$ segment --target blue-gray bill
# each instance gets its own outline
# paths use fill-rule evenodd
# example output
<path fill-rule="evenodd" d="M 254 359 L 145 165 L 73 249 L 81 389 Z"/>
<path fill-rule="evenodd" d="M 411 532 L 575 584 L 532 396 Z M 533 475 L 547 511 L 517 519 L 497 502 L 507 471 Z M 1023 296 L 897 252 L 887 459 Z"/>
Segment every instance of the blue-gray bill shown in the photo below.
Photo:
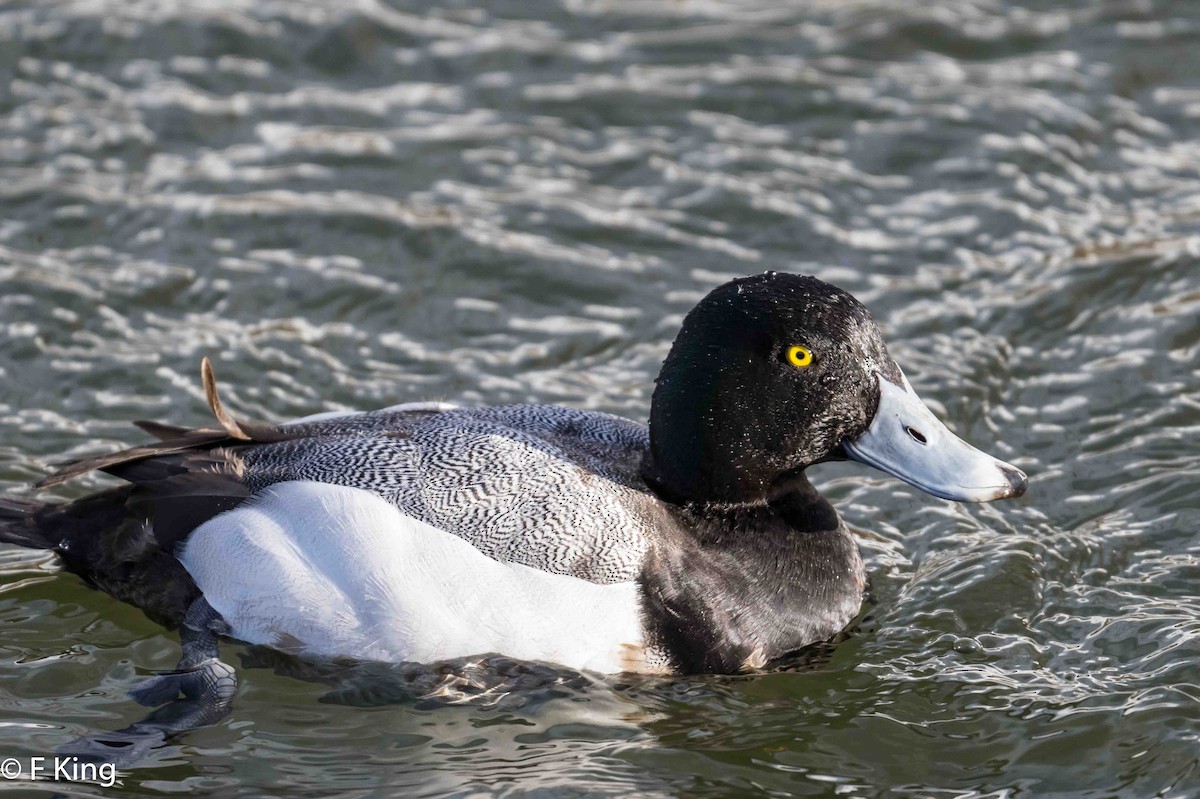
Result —
<path fill-rule="evenodd" d="M 880 395 L 878 410 L 868 429 L 852 441 L 844 441 L 843 448 L 849 458 L 870 465 L 940 498 L 961 501 L 982 502 L 1021 496 L 1027 488 L 1027 477 L 1022 471 L 975 448 L 955 435 L 931 412 L 902 375 L 903 385 L 899 386 L 884 378 L 879 377 Z"/>

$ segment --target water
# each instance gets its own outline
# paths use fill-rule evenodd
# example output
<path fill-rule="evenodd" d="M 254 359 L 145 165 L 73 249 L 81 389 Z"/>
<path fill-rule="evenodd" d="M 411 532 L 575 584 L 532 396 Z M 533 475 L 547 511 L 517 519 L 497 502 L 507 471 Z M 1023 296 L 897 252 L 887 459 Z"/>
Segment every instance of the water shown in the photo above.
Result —
<path fill-rule="evenodd" d="M 982 507 L 947 504 L 858 466 L 821 467 L 815 477 L 859 535 L 879 602 L 851 639 L 795 672 L 741 678 L 571 682 L 472 705 L 375 701 L 352 690 L 372 675 L 315 683 L 281 667 L 243 668 L 234 713 L 123 775 L 121 795 L 364 796 L 400 795 L 1189 797 L 1200 794 L 1200 458 L 1200 8 L 1187 3 L 817 2 L 444 3 L 433 9 L 325 2 L 6 2 L 0 19 L 0 491 L 19 491 L 60 460 L 141 440 L 130 419 L 205 422 L 197 361 L 212 354 L 229 406 L 265 420 L 429 398 L 487 404 L 538 399 L 646 418 L 653 377 L 684 312 L 724 278 L 770 269 L 810 272 L 849 289 L 872 308 L 913 383 L 958 433 L 1031 474 L 1026 498 Z M 146 670 L 173 667 L 178 641 L 139 613 L 58 573 L 44 553 L 0 549 L 0 757 L 46 754 L 79 734 L 130 724 L 141 712 L 125 695 Z M 102 484 L 92 477 L 61 490 L 69 498 Z M 229 644 L 225 661 L 254 654 Z"/>

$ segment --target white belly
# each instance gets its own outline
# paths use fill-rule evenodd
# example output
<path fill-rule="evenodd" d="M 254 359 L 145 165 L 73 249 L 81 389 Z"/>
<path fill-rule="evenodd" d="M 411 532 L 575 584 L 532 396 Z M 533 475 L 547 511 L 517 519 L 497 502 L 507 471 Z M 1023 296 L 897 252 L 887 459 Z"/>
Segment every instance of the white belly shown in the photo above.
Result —
<path fill-rule="evenodd" d="M 270 486 L 234 510 L 213 517 L 190 535 L 178 556 L 207 599 L 239 639 L 312 656 L 421 662 L 491 653 L 609 673 L 646 670 L 638 586 L 633 582 L 604 585 L 491 559 L 460 538 L 407 516 L 376 495 L 363 490 L 298 480 Z"/>

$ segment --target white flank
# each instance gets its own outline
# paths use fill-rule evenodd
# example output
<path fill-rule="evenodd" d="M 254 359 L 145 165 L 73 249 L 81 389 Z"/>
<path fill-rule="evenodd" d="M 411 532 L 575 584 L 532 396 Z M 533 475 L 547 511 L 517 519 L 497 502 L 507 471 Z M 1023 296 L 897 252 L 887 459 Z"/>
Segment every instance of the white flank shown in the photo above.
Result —
<path fill-rule="evenodd" d="M 460 538 L 412 518 L 369 491 L 316 482 L 296 481 L 272 485 L 239 507 L 210 519 L 190 535 L 178 556 L 214 609 L 221 613 L 236 638 L 312 656 L 421 662 L 491 653 L 608 673 L 645 669 L 638 587 L 634 582 L 604 585 L 491 559 Z"/>

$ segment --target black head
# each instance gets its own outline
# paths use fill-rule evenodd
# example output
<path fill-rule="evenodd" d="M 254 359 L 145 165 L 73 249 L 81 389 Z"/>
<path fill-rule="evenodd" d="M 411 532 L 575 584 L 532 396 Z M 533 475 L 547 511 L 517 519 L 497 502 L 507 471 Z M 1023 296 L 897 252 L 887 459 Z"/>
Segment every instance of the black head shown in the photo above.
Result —
<path fill-rule="evenodd" d="M 900 370 L 889 356 L 880 331 L 867 309 L 848 293 L 813 277 L 770 272 L 732 281 L 713 290 L 688 314 L 658 377 L 650 418 L 651 447 L 643 465 L 643 474 L 663 495 L 676 499 L 708 501 L 747 501 L 763 497 L 779 479 L 840 453 L 840 442 L 864 432 L 874 416 L 879 397 L 878 374 L 900 383 Z"/>
<path fill-rule="evenodd" d="M 864 462 L 942 498 L 980 502 L 1023 494 L 1027 484 L 1023 472 L 980 451 L 955 436 L 925 406 L 888 353 L 880 330 L 865 307 L 848 293 L 812 277 L 770 272 L 733 281 L 715 289 L 688 314 L 660 373 L 651 407 L 650 448 L 642 462 L 642 475 L 663 497 L 678 502 L 754 502 L 792 485 L 807 466 L 828 459 L 846 457 Z"/>

